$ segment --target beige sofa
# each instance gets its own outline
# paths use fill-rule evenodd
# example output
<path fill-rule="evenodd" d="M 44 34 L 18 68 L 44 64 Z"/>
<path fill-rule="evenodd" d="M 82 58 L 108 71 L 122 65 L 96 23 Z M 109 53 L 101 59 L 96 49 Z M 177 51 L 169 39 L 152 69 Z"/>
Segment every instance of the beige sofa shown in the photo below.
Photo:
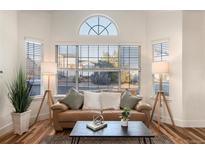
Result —
<path fill-rule="evenodd" d="M 54 127 L 56 131 L 62 131 L 64 127 L 65 128 L 73 128 L 74 125 L 76 121 L 88 121 L 93 119 L 93 115 L 102 113 L 104 120 L 113 121 L 119 121 L 120 120 L 119 116 L 122 111 L 123 110 L 106 110 L 102 111 L 96 110 L 81 110 L 83 109 L 77 110 L 72 110 L 70 109 L 65 105 L 61 103 L 57 102 L 56 104 L 52 105 L 51 109 L 53 110 L 53 117 Z M 148 127 L 149 125 L 150 117 L 150 113 L 151 109 L 152 109 L 150 105 L 141 101 L 136 105 L 136 106 L 134 110 L 131 110 L 129 119 L 132 121 L 143 121 Z"/>

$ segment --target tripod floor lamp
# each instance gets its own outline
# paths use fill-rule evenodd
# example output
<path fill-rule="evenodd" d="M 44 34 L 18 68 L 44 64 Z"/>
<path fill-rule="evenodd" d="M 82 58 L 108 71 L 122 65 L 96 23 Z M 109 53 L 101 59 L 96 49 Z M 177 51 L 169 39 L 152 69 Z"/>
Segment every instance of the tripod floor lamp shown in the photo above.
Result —
<path fill-rule="evenodd" d="M 159 74 L 160 76 L 160 80 L 159 89 L 156 95 L 153 108 L 151 115 L 151 121 L 152 119 L 157 105 L 157 116 L 158 128 L 160 128 L 160 108 L 162 104 L 163 103 L 164 103 L 166 107 L 171 120 L 173 126 L 175 127 L 175 124 L 173 120 L 173 115 L 172 117 L 171 111 L 168 105 L 164 92 L 162 87 L 163 81 L 163 74 L 165 74 L 169 72 L 169 64 L 166 62 L 154 62 L 152 65 L 152 73 L 155 74 Z"/>
<path fill-rule="evenodd" d="M 43 104 L 44 103 L 46 98 L 47 98 L 47 102 L 49 109 L 49 117 L 50 123 L 52 119 L 51 106 L 53 103 L 54 105 L 54 101 L 52 96 L 52 92 L 50 88 L 50 78 L 55 75 L 56 75 L 57 71 L 57 68 L 56 63 L 52 62 L 44 62 L 46 63 L 42 63 L 41 68 L 42 68 L 43 76 L 46 76 L 47 78 L 47 88 L 44 92 L 44 93 L 39 109 L 34 123 L 36 123 L 39 117 L 40 112 L 42 108 Z"/>

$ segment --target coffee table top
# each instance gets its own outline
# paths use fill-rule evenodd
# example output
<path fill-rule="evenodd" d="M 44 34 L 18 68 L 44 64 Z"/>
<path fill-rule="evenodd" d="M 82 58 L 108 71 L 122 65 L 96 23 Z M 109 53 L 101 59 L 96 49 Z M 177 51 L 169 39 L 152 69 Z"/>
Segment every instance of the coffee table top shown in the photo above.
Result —
<path fill-rule="evenodd" d="M 128 123 L 128 127 L 122 127 L 120 121 L 104 121 L 107 123 L 107 127 L 97 131 L 93 131 L 86 127 L 86 123 L 87 124 L 92 121 L 77 121 L 75 125 L 70 134 L 70 137 L 155 137 L 155 136 L 151 130 L 147 128 L 143 122 L 139 121 L 129 121 Z"/>

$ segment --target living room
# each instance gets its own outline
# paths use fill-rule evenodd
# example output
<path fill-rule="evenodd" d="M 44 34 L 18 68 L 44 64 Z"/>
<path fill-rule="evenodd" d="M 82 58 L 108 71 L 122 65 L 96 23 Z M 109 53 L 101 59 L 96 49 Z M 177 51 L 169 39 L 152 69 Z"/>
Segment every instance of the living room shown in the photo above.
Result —
<path fill-rule="evenodd" d="M 202 81 L 205 75 L 204 47 L 205 31 L 205 12 L 201 10 L 191 11 L 173 10 L 43 10 L 0 10 L 0 85 L 1 89 L 0 100 L 0 143 L 7 144 L 30 144 L 34 143 L 41 144 L 68 144 L 72 143 L 87 144 L 138 144 L 142 143 L 167 144 L 205 144 L 205 138 L 205 96 L 203 90 L 205 86 Z M 94 122 L 107 124 L 102 129 L 94 131 L 87 128 L 88 124 Z M 28 111 L 30 117 L 26 119 L 18 119 Z M 25 90 L 25 95 L 18 89 Z M 119 124 L 119 129 L 116 128 Z"/>

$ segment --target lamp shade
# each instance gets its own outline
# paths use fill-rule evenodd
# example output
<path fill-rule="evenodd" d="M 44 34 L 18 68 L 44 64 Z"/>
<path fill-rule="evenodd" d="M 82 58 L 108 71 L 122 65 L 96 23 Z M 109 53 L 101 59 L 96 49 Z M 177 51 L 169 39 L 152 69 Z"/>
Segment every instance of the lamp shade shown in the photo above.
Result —
<path fill-rule="evenodd" d="M 41 64 L 42 74 L 45 75 L 55 75 L 57 72 L 57 67 L 56 63 L 52 62 L 45 62 Z"/>
<path fill-rule="evenodd" d="M 159 74 L 168 73 L 169 71 L 169 66 L 168 62 L 156 62 L 152 63 L 152 73 L 154 74 L 158 73 Z"/>

